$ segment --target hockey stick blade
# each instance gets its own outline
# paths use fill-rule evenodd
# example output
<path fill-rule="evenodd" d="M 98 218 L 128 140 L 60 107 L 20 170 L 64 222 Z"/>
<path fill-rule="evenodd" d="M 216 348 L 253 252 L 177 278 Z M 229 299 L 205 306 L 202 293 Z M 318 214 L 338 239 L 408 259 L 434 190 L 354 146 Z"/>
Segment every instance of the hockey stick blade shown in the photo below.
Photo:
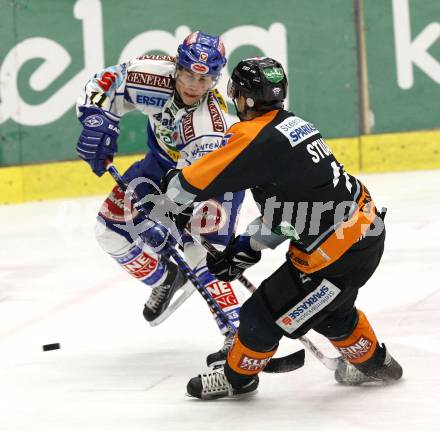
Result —
<path fill-rule="evenodd" d="M 283 373 L 293 371 L 304 366 L 305 357 L 305 353 L 304 348 L 298 351 L 286 356 L 277 358 L 272 358 L 265 367 L 263 371 L 269 373 Z"/>
<path fill-rule="evenodd" d="M 193 285 L 189 282 L 188 282 L 177 291 L 176 295 L 179 294 L 179 295 L 175 300 L 171 302 L 162 314 L 161 314 L 155 319 L 149 322 L 152 327 L 156 326 L 162 323 L 182 305 L 196 290 Z"/>

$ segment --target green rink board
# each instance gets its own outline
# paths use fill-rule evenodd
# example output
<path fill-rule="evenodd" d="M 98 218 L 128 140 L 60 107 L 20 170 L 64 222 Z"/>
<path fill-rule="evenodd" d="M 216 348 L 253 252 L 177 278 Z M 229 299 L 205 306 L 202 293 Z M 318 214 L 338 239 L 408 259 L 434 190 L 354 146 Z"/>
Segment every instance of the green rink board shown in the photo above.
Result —
<path fill-rule="evenodd" d="M 186 32 L 197 29 L 207 32 L 222 34 L 225 38 L 229 59 L 224 81 L 218 86 L 224 91 L 226 76 L 242 57 L 257 55 L 269 55 L 280 58 L 288 65 L 289 81 L 289 108 L 299 115 L 315 123 L 328 139 L 360 136 L 358 96 L 359 92 L 354 5 L 363 3 L 365 20 L 366 57 L 368 65 L 368 93 L 371 109 L 371 133 L 380 134 L 440 128 L 440 0 L 349 1 L 345 0 L 276 0 L 269 3 L 256 0 L 224 0 L 219 7 L 218 1 L 140 0 L 61 0 L 0 0 L 0 73 L 0 166 L 27 164 L 76 159 L 75 144 L 81 129 L 74 112 L 75 101 L 86 80 L 104 67 L 146 52 L 162 52 L 173 54 Z M 145 117 L 139 113 L 130 113 L 121 120 L 120 154 L 132 154 L 146 151 Z M 398 63 L 398 53 L 412 51 L 414 59 Z M 403 89 L 401 79 L 412 71 L 413 81 Z M 431 40 L 417 50 L 412 43 L 423 38 Z"/>
<path fill-rule="evenodd" d="M 0 109 L 0 165 L 13 165 L 76 159 L 75 144 L 80 131 L 74 109 L 75 100 L 87 78 L 104 67 L 117 63 L 127 46 L 145 32 L 162 31 L 176 38 L 172 51 L 177 48 L 176 30 L 183 27 L 221 34 L 228 33 L 234 48 L 229 50 L 228 71 L 244 56 L 269 55 L 285 50 L 290 82 L 289 89 L 290 108 L 316 124 L 327 137 L 356 136 L 358 132 L 355 28 L 352 3 L 345 0 L 334 0 L 327 2 L 305 0 L 275 1 L 269 4 L 246 0 L 239 1 L 224 0 L 220 7 L 218 1 L 194 0 L 185 3 L 178 0 L 129 0 L 122 2 L 114 0 L 62 0 L 16 1 L 0 0 L 1 13 L 0 20 L 0 58 L 2 71 L 6 73 L 5 58 L 9 54 L 9 65 L 16 69 L 16 80 L 4 81 L 8 88 L 17 87 L 18 97 L 26 107 L 18 106 L 16 117 L 11 114 L 14 98 L 3 91 Z M 129 113 L 121 121 L 120 155 L 146 151 L 145 117 L 138 113 Z M 268 31 L 275 25 L 285 30 L 285 36 L 273 39 L 268 49 L 264 49 L 265 35 L 252 38 L 246 35 L 246 26 Z M 148 37 L 132 55 L 140 55 L 146 52 L 163 52 L 158 45 L 148 48 Z M 45 79 L 44 85 L 33 82 L 44 67 L 51 69 L 53 76 Z M 43 38 L 50 48 L 38 55 L 38 44 L 36 38 Z M 26 61 L 17 60 L 18 43 L 28 56 Z M 68 57 L 63 70 L 53 72 L 55 66 L 64 63 L 58 59 L 64 55 Z M 90 67 L 101 58 L 103 67 Z M 79 81 L 83 72 L 89 72 Z M 86 34 L 93 35 L 88 40 Z"/>
<path fill-rule="evenodd" d="M 395 7 L 393 11 L 393 1 L 364 1 L 369 88 L 369 93 L 374 122 L 371 132 L 375 133 L 440 128 L 440 0 L 400 0 L 394 2 Z M 424 45 L 418 49 L 410 46 L 419 36 L 432 38 L 432 43 Z M 398 77 L 410 73 L 414 74 L 412 85 L 402 83 Z M 410 59 L 399 65 L 397 58 L 398 52 L 402 53 L 406 52 Z M 422 61 L 420 67 L 413 59 Z M 409 33 L 409 37 L 404 37 L 405 33 Z"/>

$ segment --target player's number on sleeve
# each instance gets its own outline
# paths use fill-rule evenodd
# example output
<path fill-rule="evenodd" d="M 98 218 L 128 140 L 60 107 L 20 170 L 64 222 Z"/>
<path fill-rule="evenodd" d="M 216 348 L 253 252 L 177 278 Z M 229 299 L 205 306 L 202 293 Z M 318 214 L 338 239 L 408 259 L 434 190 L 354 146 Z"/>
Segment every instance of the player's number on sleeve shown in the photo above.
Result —
<path fill-rule="evenodd" d="M 341 176 L 341 173 L 345 178 L 345 185 L 347 188 L 349 192 L 351 192 L 352 186 L 350 182 L 349 176 L 345 171 L 342 164 L 341 166 L 337 161 L 332 161 L 331 166 L 333 170 L 333 185 L 335 189 L 338 184 Z"/>

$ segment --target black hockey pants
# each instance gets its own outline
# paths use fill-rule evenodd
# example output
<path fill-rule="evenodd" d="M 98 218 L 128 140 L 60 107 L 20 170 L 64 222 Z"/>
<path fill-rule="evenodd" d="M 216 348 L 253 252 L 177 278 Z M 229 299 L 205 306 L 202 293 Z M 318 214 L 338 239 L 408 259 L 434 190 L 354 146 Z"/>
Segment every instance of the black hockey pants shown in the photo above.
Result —
<path fill-rule="evenodd" d="M 304 274 L 294 267 L 289 260 L 264 281 L 256 292 L 246 301 L 241 310 L 239 336 L 244 345 L 257 351 L 269 351 L 277 345 L 282 336 L 297 338 L 312 329 L 329 338 L 338 338 L 350 333 L 355 325 L 357 314 L 354 304 L 360 287 L 366 283 L 378 266 L 384 250 L 385 228 L 379 236 L 367 237 L 357 242 L 335 263 L 313 274 Z"/>

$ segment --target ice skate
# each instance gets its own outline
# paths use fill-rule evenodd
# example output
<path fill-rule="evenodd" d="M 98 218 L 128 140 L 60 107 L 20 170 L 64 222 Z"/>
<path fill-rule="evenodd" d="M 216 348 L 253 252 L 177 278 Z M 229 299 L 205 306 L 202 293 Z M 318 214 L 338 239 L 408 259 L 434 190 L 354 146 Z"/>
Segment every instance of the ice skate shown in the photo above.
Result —
<path fill-rule="evenodd" d="M 176 292 L 184 286 L 187 280 L 185 276 L 174 263 L 168 261 L 167 265 L 168 275 L 162 284 L 153 288 L 149 298 L 144 307 L 143 314 L 145 319 L 152 325 L 157 324 L 164 320 L 170 314 L 189 296 L 193 293 L 194 289 L 189 289 L 182 293 L 177 300 L 172 303 L 170 312 L 168 312 L 165 318 L 164 313 Z"/>
<path fill-rule="evenodd" d="M 389 353 L 384 344 L 383 346 L 378 348 L 381 349 L 384 355 L 384 359 L 381 366 L 374 364 L 370 366 L 366 364 L 357 367 L 341 359 L 335 372 L 334 376 L 336 381 L 341 384 L 357 386 L 366 383 L 387 383 L 395 381 L 401 378 L 403 372 L 401 367 L 393 357 Z"/>
<path fill-rule="evenodd" d="M 252 380 L 245 385 L 235 389 L 228 381 L 224 373 L 223 367 L 222 367 L 210 373 L 200 375 L 191 379 L 188 383 L 187 388 L 187 395 L 204 400 L 208 400 L 220 398 L 236 398 L 253 395 L 257 392 L 259 381 L 258 375 L 253 376 Z"/>

